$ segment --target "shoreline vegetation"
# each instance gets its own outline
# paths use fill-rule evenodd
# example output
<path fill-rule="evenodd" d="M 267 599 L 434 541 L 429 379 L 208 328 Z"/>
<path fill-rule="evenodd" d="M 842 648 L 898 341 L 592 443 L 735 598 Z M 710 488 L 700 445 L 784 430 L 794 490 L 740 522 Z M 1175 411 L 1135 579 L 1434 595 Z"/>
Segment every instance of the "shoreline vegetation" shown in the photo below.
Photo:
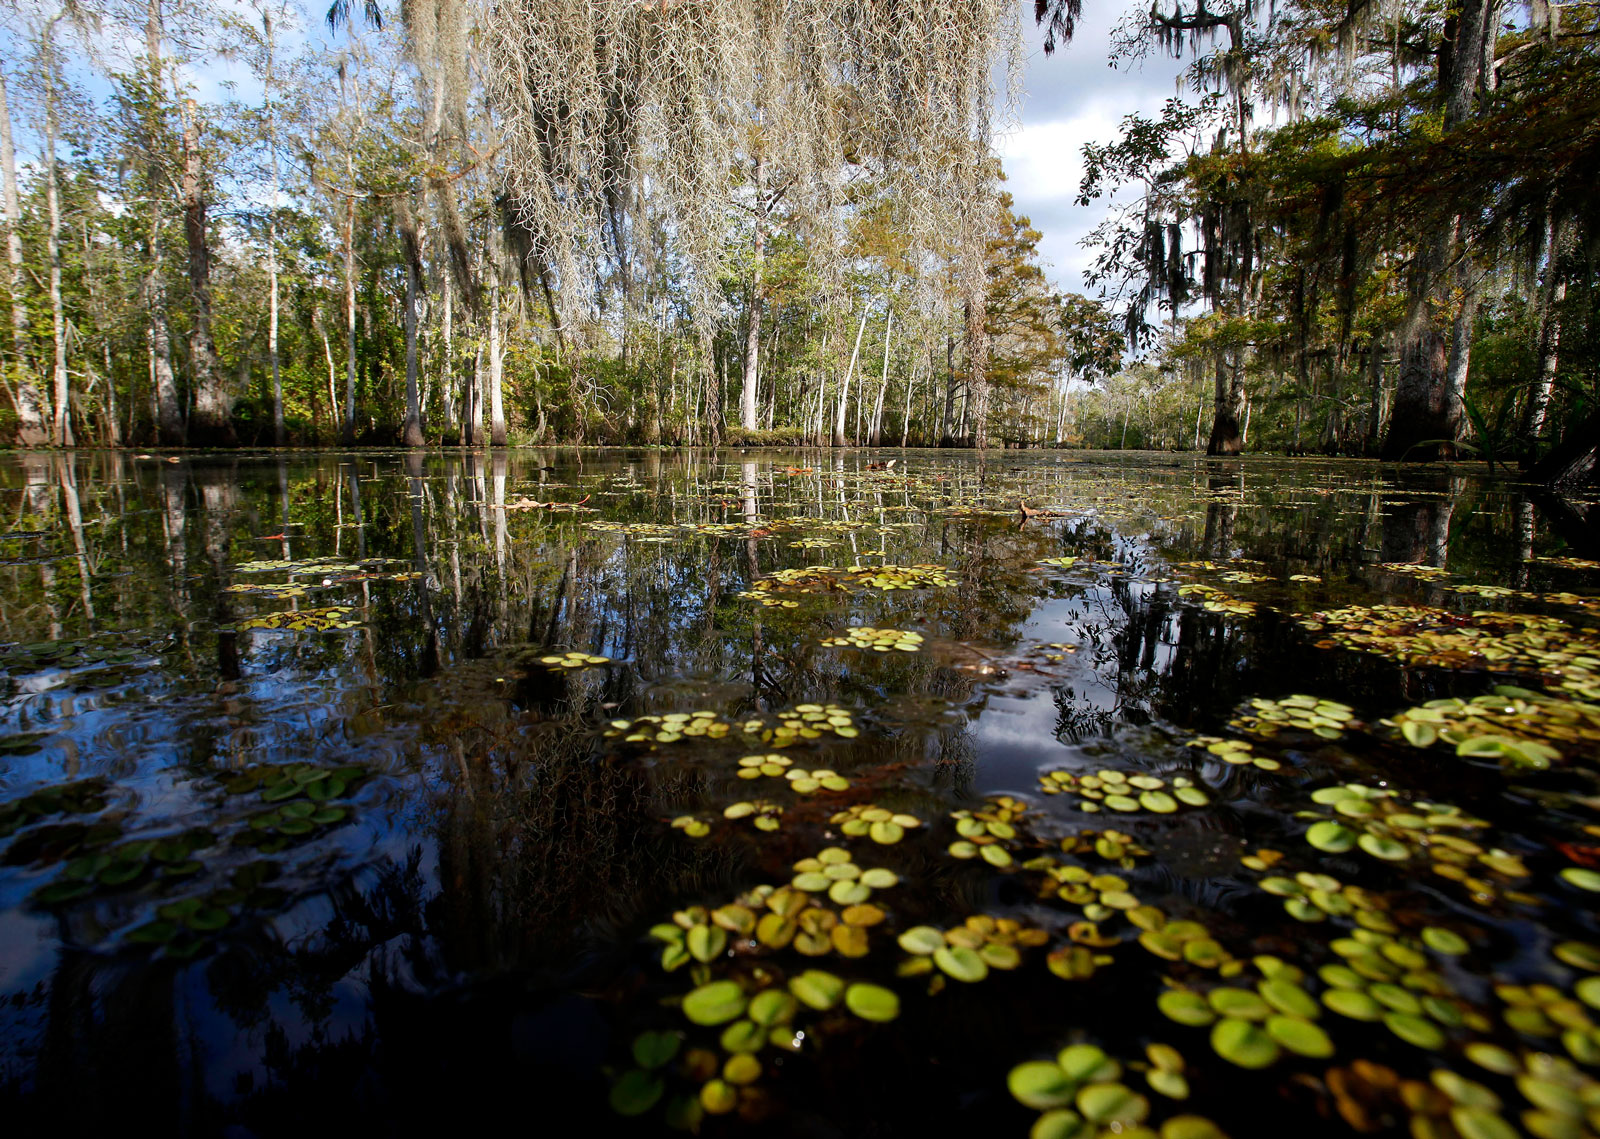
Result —
<path fill-rule="evenodd" d="M 946 445 L 1371 455 L 1402 462 L 1465 456 L 1521 465 L 1547 485 L 1592 484 L 1600 435 L 1600 350 L 1593 185 L 1600 174 L 1600 13 L 1591 6 L 1471 0 L 1429 7 L 1192 0 L 1125 14 L 1111 31 L 1107 63 L 1125 68 L 1162 54 L 1182 64 L 1181 93 L 1085 145 L 1076 205 L 1105 212 L 1087 240 L 1086 296 L 1054 285 L 1039 254 L 1040 231 L 1009 196 L 995 133 L 1015 116 L 1014 90 L 1051 84 L 1083 16 L 1076 0 L 1039 0 L 1033 11 L 1046 55 L 1028 62 L 1024 15 L 1012 0 L 974 0 L 957 10 L 822 1 L 769 13 L 729 0 L 684 4 L 432 0 L 316 6 L 265 0 L 224 19 L 203 3 L 153 0 L 132 10 L 40 0 L 0 25 L 0 173 L 10 336 L 0 335 L 0 438 L 26 446 L 496 443 Z M 222 59 L 230 82 L 204 81 Z"/>

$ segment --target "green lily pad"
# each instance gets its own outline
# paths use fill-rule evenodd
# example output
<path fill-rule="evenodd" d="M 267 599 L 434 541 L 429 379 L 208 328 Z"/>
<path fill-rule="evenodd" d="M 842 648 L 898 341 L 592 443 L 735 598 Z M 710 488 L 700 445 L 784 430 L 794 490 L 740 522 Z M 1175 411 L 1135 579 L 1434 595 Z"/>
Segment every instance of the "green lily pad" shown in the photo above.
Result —
<path fill-rule="evenodd" d="M 1211 1032 L 1211 1045 L 1219 1056 L 1240 1067 L 1248 1069 L 1260 1069 L 1272 1065 L 1279 1057 L 1279 1046 L 1269 1034 L 1250 1021 L 1233 1018 L 1224 1018 L 1217 1023 Z"/>
<path fill-rule="evenodd" d="M 989 967 L 978 953 L 971 949 L 963 946 L 944 946 L 933 952 L 933 960 L 939 969 L 954 979 L 965 982 L 972 983 L 981 981 L 988 975 Z"/>
<path fill-rule="evenodd" d="M 755 995 L 751 1000 L 746 1013 L 753 1022 L 765 1028 L 787 1023 L 791 1021 L 797 1009 L 797 1001 L 793 995 L 778 989 L 767 989 Z"/>
<path fill-rule="evenodd" d="M 1600 892 L 1600 872 L 1582 867 L 1567 867 L 1560 872 L 1560 877 L 1570 885 L 1589 892 Z"/>
<path fill-rule="evenodd" d="M 864 1020 L 875 1022 L 886 1022 L 894 1020 L 899 1014 L 900 1003 L 898 995 L 891 990 L 877 985 L 865 983 L 854 983 L 845 991 L 845 1004 L 852 1013 Z"/>
<path fill-rule="evenodd" d="M 1334 1046 L 1332 1040 L 1322 1028 L 1310 1021 L 1288 1016 L 1273 1016 L 1266 1021 L 1266 1029 L 1272 1039 L 1289 1051 L 1304 1056 L 1315 1058 L 1326 1058 L 1334 1054 Z"/>
<path fill-rule="evenodd" d="M 1425 945 L 1436 952 L 1451 956 L 1459 956 L 1467 953 L 1470 947 L 1467 941 L 1455 932 L 1441 927 L 1428 926 L 1421 931 L 1421 938 Z"/>
<path fill-rule="evenodd" d="M 1408 859 L 1411 853 L 1409 848 L 1400 842 L 1369 833 L 1363 833 L 1358 840 L 1358 844 L 1362 850 L 1374 857 L 1387 861 L 1400 861 Z"/>
<path fill-rule="evenodd" d="M 1148 1114 L 1150 1105 L 1147 1098 L 1118 1083 L 1096 1083 L 1083 1088 L 1077 1094 L 1076 1107 L 1090 1121 L 1100 1125 L 1140 1123 Z"/>
<path fill-rule="evenodd" d="M 660 1076 L 653 1072 L 635 1069 L 625 1073 L 610 1090 L 609 1101 L 612 1109 L 622 1116 L 639 1116 L 650 1110 L 660 1100 L 665 1087 Z"/>
<path fill-rule="evenodd" d="M 1076 1091 L 1076 1084 L 1056 1063 L 1045 1061 L 1028 1061 L 1013 1067 L 1007 1077 L 1007 1086 L 1014 1098 L 1026 1106 L 1038 1110 L 1063 1107 L 1071 1103 Z"/>
<path fill-rule="evenodd" d="M 645 1031 L 635 1038 L 632 1044 L 632 1053 L 635 1061 L 642 1069 L 651 1070 L 663 1067 L 675 1057 L 679 1049 L 681 1038 L 678 1033 L 667 1031 Z"/>
<path fill-rule="evenodd" d="M 1272 1009 L 1260 996 L 1246 990 L 1227 987 L 1221 987 L 1211 991 L 1208 998 L 1211 1007 L 1219 1014 L 1225 1017 L 1249 1020 L 1265 1020 L 1271 1013 Z"/>
<path fill-rule="evenodd" d="M 1384 1008 L 1365 991 L 1353 989 L 1329 989 L 1322 994 L 1322 1001 L 1330 1010 L 1342 1016 L 1361 1021 L 1376 1021 L 1384 1016 Z"/>
<path fill-rule="evenodd" d="M 1318 1018 L 1321 1011 L 1315 1000 L 1301 986 L 1285 979 L 1278 978 L 1263 982 L 1257 987 L 1260 994 L 1274 1008 L 1284 1014 L 1309 1020 Z"/>
<path fill-rule="evenodd" d="M 1089 1139 L 1095 1132 L 1095 1128 L 1074 1111 L 1064 1108 L 1058 1108 L 1046 1112 L 1039 1116 L 1029 1133 L 1029 1139 Z"/>
<path fill-rule="evenodd" d="M 1342 853 L 1350 850 L 1356 844 L 1357 836 L 1355 832 L 1339 823 L 1327 819 L 1315 824 L 1307 830 L 1306 841 L 1317 849 L 1329 853 Z"/>
<path fill-rule="evenodd" d="M 1450 1111 L 1450 1121 L 1463 1139 L 1519 1139 L 1520 1134 L 1517 1129 L 1492 1110 L 1483 1107 L 1457 1106 Z"/>
<path fill-rule="evenodd" d="M 1419 1015 L 1399 1012 L 1389 1012 L 1383 1016 L 1384 1023 L 1396 1036 L 1415 1047 L 1431 1050 L 1437 1050 L 1443 1047 L 1446 1041 L 1445 1033 L 1433 1022 Z"/>
<path fill-rule="evenodd" d="M 1103 1049 L 1096 1045 L 1085 1043 L 1078 1043 L 1066 1047 L 1057 1054 L 1056 1063 L 1070 1079 L 1077 1083 L 1115 1080 L 1120 1074 L 1120 1065 L 1109 1058 Z"/>
<path fill-rule="evenodd" d="M 844 994 L 845 986 L 844 982 L 832 974 L 818 970 L 807 970 L 789 980 L 789 990 L 800 1002 L 817 1011 L 825 1011 L 835 1006 Z"/>
<path fill-rule="evenodd" d="M 702 986 L 692 991 L 684 997 L 682 1007 L 685 1015 L 692 1023 L 708 1026 L 721 1024 L 739 1017 L 744 1011 L 748 1002 L 746 995 L 740 986 L 732 980 L 718 980 Z"/>
<path fill-rule="evenodd" d="M 1216 1015 L 1205 999 L 1199 994 L 1185 989 L 1168 989 L 1159 995 L 1157 1003 L 1159 1010 L 1170 1019 L 1180 1024 L 1195 1027 L 1209 1025 L 1216 1019 Z"/>
<path fill-rule="evenodd" d="M 927 926 L 917 926 L 906 930 L 899 935 L 897 942 L 906 952 L 921 956 L 929 956 L 946 945 L 943 934 L 937 929 Z"/>

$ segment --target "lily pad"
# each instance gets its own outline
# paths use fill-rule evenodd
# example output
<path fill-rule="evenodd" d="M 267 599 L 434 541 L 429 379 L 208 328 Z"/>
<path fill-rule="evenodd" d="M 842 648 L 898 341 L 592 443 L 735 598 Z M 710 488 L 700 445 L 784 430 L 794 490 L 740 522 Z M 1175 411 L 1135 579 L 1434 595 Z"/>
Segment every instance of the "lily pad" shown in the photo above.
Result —
<path fill-rule="evenodd" d="M 684 997 L 682 1008 L 686 1017 L 693 1023 L 708 1026 L 721 1024 L 739 1017 L 744 1011 L 748 1002 L 746 995 L 737 982 L 730 980 L 719 980 L 699 987 Z"/>

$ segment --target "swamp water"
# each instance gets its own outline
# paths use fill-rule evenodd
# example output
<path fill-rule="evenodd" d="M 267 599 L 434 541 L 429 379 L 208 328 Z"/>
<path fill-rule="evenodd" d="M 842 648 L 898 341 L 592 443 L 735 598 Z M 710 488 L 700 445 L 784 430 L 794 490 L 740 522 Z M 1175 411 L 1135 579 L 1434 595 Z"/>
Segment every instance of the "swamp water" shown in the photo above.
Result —
<path fill-rule="evenodd" d="M 15 456 L 0 460 L 0 1102 L 8 1128 L 71 1134 L 133 1124 L 184 1134 L 409 1133 L 447 1128 L 727 1134 L 1215 1137 L 1368 1133 L 1486 1139 L 1593 1135 L 1600 1124 L 1600 796 L 1600 568 L 1512 485 L 1466 471 L 1399 472 L 1362 463 L 1000 453 L 519 453 L 493 455 Z"/>

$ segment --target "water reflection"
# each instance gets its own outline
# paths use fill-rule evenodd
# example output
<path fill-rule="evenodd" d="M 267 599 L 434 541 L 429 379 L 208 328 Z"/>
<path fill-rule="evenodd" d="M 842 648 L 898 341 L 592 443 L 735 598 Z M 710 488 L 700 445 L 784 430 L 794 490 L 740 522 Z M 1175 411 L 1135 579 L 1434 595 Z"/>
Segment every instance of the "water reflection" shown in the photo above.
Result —
<path fill-rule="evenodd" d="M 811 703 L 855 708 L 864 731 L 821 749 L 862 793 L 933 821 L 990 793 L 1030 794 L 1048 767 L 1138 764 L 1166 773 L 1203 770 L 1219 808 L 1172 829 L 1150 888 L 1245 915 L 1232 874 L 1240 838 L 1284 790 L 1257 771 L 1198 763 L 1186 740 L 1219 729 L 1247 696 L 1311 690 L 1378 716 L 1425 696 L 1482 684 L 1308 649 L 1292 615 L 1362 599 L 1458 605 L 1433 578 L 1384 566 L 1432 567 L 1529 589 L 1529 558 L 1552 543 L 1534 503 L 1460 472 L 1397 477 L 1366 464 L 909 455 L 887 472 L 870 455 L 520 452 L 480 455 L 16 456 L 0 468 L 10 533 L 0 537 L 4 735 L 0 745 L 0 837 L 9 842 L 0 876 L 1 1097 L 15 1121 L 85 1130 L 146 1113 L 189 1132 L 350 1123 L 399 1130 L 540 1093 L 547 1116 L 597 1124 L 618 1028 L 659 985 L 639 936 L 675 906 L 729 898 L 811 851 L 828 813 L 797 801 L 778 835 L 689 843 L 665 821 L 727 801 L 726 750 L 619 748 L 600 737 L 606 722 L 709 708 L 735 724 Z M 862 590 L 823 575 L 803 589 L 757 591 L 780 570 L 924 564 L 948 567 L 951 588 Z M 930 849 L 903 866 L 930 914 L 1025 902 L 1013 885 L 982 896 Z M 909 1119 L 991 1102 L 1011 1051 L 1003 1050 L 906 1110 Z M 817 644 L 851 623 L 922 631 L 924 651 L 873 656 Z M 882 1087 L 840 1082 L 812 1117 L 789 1106 L 791 1129 L 859 1130 L 851 1105 Z M 1006 1039 L 1022 1031 L 961 1007 L 932 1031 L 949 1041 Z M 1201 578 L 1256 608 L 1220 612 L 1179 587 Z M 865 1054 L 918 1089 L 902 1040 Z M 609 659 L 599 668 L 551 669 L 540 658 L 573 650 Z M 1344 762 L 1330 753 L 1303 757 L 1306 777 Z M 89 779 L 70 802 L 48 793 Z"/>

